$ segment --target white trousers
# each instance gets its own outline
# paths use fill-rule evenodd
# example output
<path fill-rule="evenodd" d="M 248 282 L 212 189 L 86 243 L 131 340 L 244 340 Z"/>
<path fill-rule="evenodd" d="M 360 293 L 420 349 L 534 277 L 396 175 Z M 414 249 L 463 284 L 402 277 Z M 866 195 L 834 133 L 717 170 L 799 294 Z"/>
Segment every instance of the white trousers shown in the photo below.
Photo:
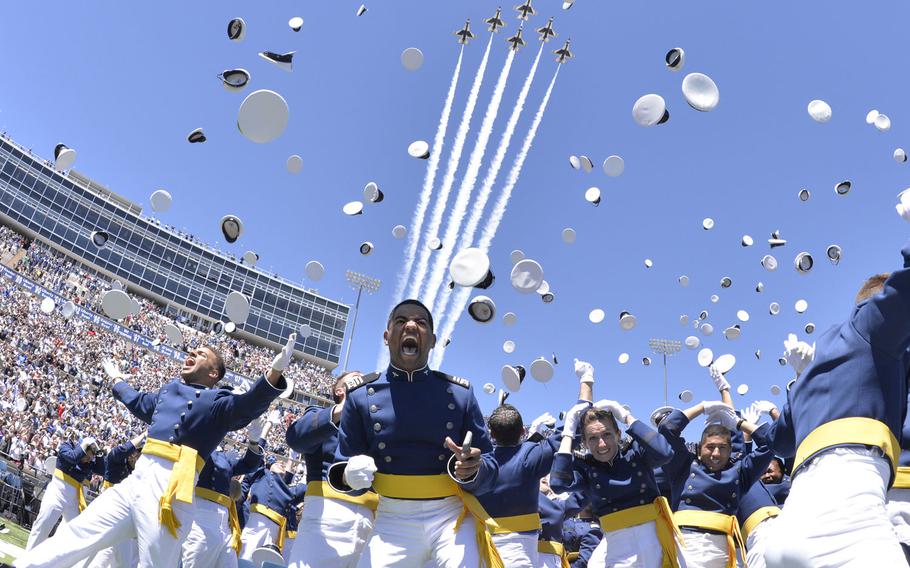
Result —
<path fill-rule="evenodd" d="M 373 529 L 373 512 L 367 507 L 343 501 L 316 496 L 309 496 L 305 499 L 301 517 L 298 527 L 296 542 L 288 561 L 289 568 L 350 568 L 355 566 L 366 543 Z"/>
<path fill-rule="evenodd" d="M 887 495 L 888 500 L 886 508 L 889 517 L 899 541 L 910 546 L 910 489 L 891 489 Z"/>
<path fill-rule="evenodd" d="M 242 546 L 240 555 L 240 559 L 252 561 L 253 552 L 258 548 L 263 547 L 269 544 L 277 544 L 278 525 L 274 522 L 260 513 L 251 511 L 241 535 Z"/>
<path fill-rule="evenodd" d="M 650 521 L 645 523 L 622 529 L 606 532 L 603 538 L 593 552 L 588 562 L 588 568 L 658 568 L 662 567 L 663 553 L 662 548 L 657 536 L 657 530 L 655 521 Z"/>
<path fill-rule="evenodd" d="M 835 448 L 819 455 L 794 478 L 787 502 L 771 529 L 765 556 L 768 568 L 837 567 L 865 567 L 906 566 L 906 561 L 885 509 L 885 494 L 891 468 L 880 451 L 862 448 Z"/>
<path fill-rule="evenodd" d="M 168 483 L 173 463 L 160 457 L 144 454 L 137 460 L 135 470 L 127 479 L 103 492 L 76 519 L 60 528 L 54 536 L 20 557 L 16 564 L 17 568 L 68 568 L 104 549 L 131 538 L 137 538 L 139 568 L 155 568 L 177 566 L 180 556 L 181 544 L 190 530 L 195 509 L 194 504 L 173 501 L 173 510 L 181 525 L 177 530 L 177 538 L 173 537 L 167 528 L 159 524 L 159 501 Z"/>
<path fill-rule="evenodd" d="M 508 533 L 492 535 L 492 539 L 503 562 L 503 566 L 517 568 L 538 568 L 539 564 L 538 555 L 538 532 L 529 533 Z"/>
<path fill-rule="evenodd" d="M 769 517 L 758 524 L 749 534 L 746 540 L 746 547 L 747 551 L 746 560 L 749 568 L 766 568 L 764 556 L 768 541 L 768 536 L 771 529 L 776 521 L 776 517 Z"/>
<path fill-rule="evenodd" d="M 542 568 L 562 568 L 562 562 L 560 557 L 554 554 L 548 553 L 539 553 L 538 558 L 539 566 Z"/>
<path fill-rule="evenodd" d="M 78 498 L 76 489 L 62 480 L 55 477 L 51 477 L 41 501 L 39 512 L 32 526 L 26 546 L 26 551 L 30 550 L 47 539 L 54 526 L 62 515 L 64 523 L 68 523 L 78 516 Z"/>
<path fill-rule="evenodd" d="M 97 553 L 91 561 L 87 564 L 87 568 L 134 568 L 138 563 L 138 550 L 137 539 L 132 538 L 120 542 L 112 547 L 109 547 Z"/>
<path fill-rule="evenodd" d="M 237 553 L 230 547 L 231 533 L 228 510 L 225 506 L 197 496 L 195 500 L 196 514 L 182 549 L 182 568 L 237 568 Z"/>
<path fill-rule="evenodd" d="M 683 536 L 686 544 L 683 554 L 687 568 L 726 568 L 728 560 L 727 535 L 690 531 L 684 531 Z"/>
<path fill-rule="evenodd" d="M 463 508 L 462 501 L 455 497 L 430 500 L 409 500 L 380 497 L 374 528 L 373 532 L 357 564 L 357 568 L 422 568 L 428 563 L 439 568 L 479 567 L 480 557 L 476 541 L 475 522 L 472 516 L 467 515 L 456 532 L 455 526 Z"/>

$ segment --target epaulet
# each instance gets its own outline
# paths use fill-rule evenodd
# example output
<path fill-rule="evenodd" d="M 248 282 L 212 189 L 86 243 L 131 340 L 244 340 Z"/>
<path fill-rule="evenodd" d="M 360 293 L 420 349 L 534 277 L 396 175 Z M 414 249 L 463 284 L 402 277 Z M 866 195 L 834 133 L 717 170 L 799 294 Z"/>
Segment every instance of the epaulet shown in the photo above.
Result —
<path fill-rule="evenodd" d="M 470 382 L 466 379 L 457 376 L 451 375 L 438 371 L 434 373 L 439 377 L 451 383 L 456 384 L 466 389 L 470 389 Z"/>
<path fill-rule="evenodd" d="M 376 372 L 365 375 L 353 375 L 345 380 L 345 387 L 348 393 L 366 384 L 373 382 L 379 378 L 381 374 Z"/>

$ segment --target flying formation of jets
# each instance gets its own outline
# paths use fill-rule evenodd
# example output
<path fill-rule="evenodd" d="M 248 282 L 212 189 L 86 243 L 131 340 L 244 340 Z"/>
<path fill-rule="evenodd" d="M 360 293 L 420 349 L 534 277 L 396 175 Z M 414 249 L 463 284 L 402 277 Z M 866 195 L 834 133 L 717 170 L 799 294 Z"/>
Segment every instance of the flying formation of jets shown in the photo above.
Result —
<path fill-rule="evenodd" d="M 514 7 L 521 22 L 517 33 L 506 40 L 510 45 L 510 50 L 517 51 L 527 44 L 522 36 L 524 22 L 537 12 L 531 5 L 532 0 L 526 0 L 521 4 Z M 502 8 L 498 7 L 493 16 L 483 21 L 489 26 L 488 31 L 492 33 L 497 33 L 501 27 L 506 25 L 502 18 Z M 538 40 L 545 43 L 558 35 L 553 28 L 554 17 L 550 17 L 545 26 L 536 30 L 539 35 Z M 459 44 L 465 45 L 476 36 L 470 29 L 470 20 L 468 19 L 463 27 L 454 33 Z M 561 48 L 553 51 L 557 56 L 556 62 L 562 64 L 575 56 L 569 49 L 571 40 L 567 40 Z"/>
<path fill-rule="evenodd" d="M 454 33 L 458 38 L 458 43 L 463 45 L 467 44 L 470 40 L 474 38 L 474 34 L 470 30 L 470 18 L 465 23 L 464 27 Z"/>

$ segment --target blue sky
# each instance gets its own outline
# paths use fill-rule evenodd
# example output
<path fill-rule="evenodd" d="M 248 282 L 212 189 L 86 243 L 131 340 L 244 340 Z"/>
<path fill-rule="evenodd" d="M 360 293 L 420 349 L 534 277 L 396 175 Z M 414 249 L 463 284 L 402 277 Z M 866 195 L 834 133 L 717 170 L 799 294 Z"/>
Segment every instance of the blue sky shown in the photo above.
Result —
<path fill-rule="evenodd" d="M 707 309 L 716 334 L 701 341 L 717 353 L 735 353 L 739 362 L 727 378 L 752 388 L 737 404 L 770 397 L 770 384 L 785 385 L 792 372 L 776 363 L 787 333 L 814 321 L 820 331 L 849 315 L 854 294 L 865 275 L 898 267 L 908 227 L 893 211 L 897 193 L 907 187 L 907 165 L 892 161 L 894 147 L 908 147 L 903 35 L 909 7 L 897 2 L 876 4 L 805 2 L 776 7 L 709 2 L 695 7 L 580 0 L 566 13 L 558 0 L 537 0 L 529 27 L 541 27 L 551 15 L 559 37 L 547 46 L 494 193 L 494 200 L 557 65 L 549 52 L 570 36 L 576 58 L 563 68 L 490 253 L 497 282 L 489 291 L 500 315 L 515 311 L 519 324 L 458 322 L 442 368 L 473 381 L 485 411 L 495 403 L 478 389 L 486 381 L 499 385 L 500 366 L 558 354 L 557 376 L 545 386 L 529 380 L 511 399 L 527 418 L 569 407 L 577 389 L 571 358 L 588 358 L 597 368 L 596 396 L 619 399 L 643 417 L 663 401 L 662 366 L 641 366 L 651 336 L 682 340 L 695 331 L 678 323 L 679 316 Z M 128 4 L 111 2 L 2 5 L 5 84 L 0 96 L 0 124 L 15 140 L 47 158 L 60 140 L 79 151 L 76 169 L 146 207 L 151 192 L 162 187 L 174 195 L 174 208 L 159 217 L 229 251 L 257 250 L 262 265 L 351 304 L 356 297 L 343 278 L 347 268 L 382 278 L 382 290 L 362 303 L 350 367 L 372 370 L 406 244 L 391 237 L 394 224 L 409 226 L 427 163 L 407 157 L 406 146 L 415 139 L 432 140 L 459 48 L 452 33 L 470 17 L 477 37 L 466 49 L 445 145 L 450 145 L 488 37 L 480 22 L 497 8 L 497 2 L 375 2 L 357 19 L 357 2 L 184 3 Z M 287 131 L 273 143 L 257 145 L 242 137 L 234 124 L 243 97 L 259 88 L 275 89 L 287 99 L 292 113 Z M 550 305 L 517 293 L 508 286 L 509 252 L 517 248 L 541 263 L 557 299 Z M 458 183 L 517 22 L 511 3 L 502 5 L 507 26 L 494 42 L 455 187 Z M 482 177 L 537 50 L 535 35 L 526 30 L 528 45 L 515 59 L 480 176 Z M 670 396 L 688 387 L 699 400 L 716 397 L 706 371 L 697 366 L 695 352 L 686 350 L 670 359 Z M 718 109 L 700 114 L 687 106 L 679 88 L 686 73 L 698 71 L 713 77 L 721 92 Z M 642 128 L 631 120 L 632 103 L 652 91 L 665 97 L 672 119 L 662 127 Z M 340 206 L 361 196 L 362 186 L 373 179 L 387 196 L 359 217 L 344 217 Z M 237 66 L 251 71 L 252 83 L 243 93 L 226 93 L 215 76 Z M 227 212 L 241 216 L 247 232 L 235 246 L 222 242 L 217 221 Z M 286 73 L 256 57 L 259 51 L 297 51 L 294 73 Z M 758 264 L 776 228 L 789 244 L 774 251 L 782 267 L 770 274 Z M 833 119 L 824 125 L 810 120 L 805 106 L 818 97 L 833 106 Z M 722 334 L 740 308 L 752 314 L 739 340 L 727 342 Z M 665 51 L 678 45 L 687 53 L 684 71 L 672 74 L 663 65 Z M 426 55 L 422 69 L 407 72 L 398 60 L 403 49 L 414 46 Z M 244 42 L 229 42 L 224 31 L 229 18 L 243 16 L 249 28 Z M 873 107 L 891 116 L 893 129 L 880 133 L 863 120 Z M 606 178 L 599 165 L 611 153 L 625 158 L 625 174 Z M 799 251 L 812 252 L 817 264 L 809 276 L 796 274 L 792 261 Z M 328 272 L 321 282 L 304 282 L 303 266 L 311 259 L 321 260 Z M 570 154 L 587 154 L 597 165 L 590 175 L 570 169 Z M 634 331 L 620 331 L 617 315 L 627 309 L 638 317 Z M 283 165 L 291 153 L 303 156 L 303 173 L 291 176 Z M 837 243 L 845 255 L 838 267 L 824 260 L 825 247 Z M 195 127 L 204 127 L 209 142 L 189 146 L 184 136 Z M 582 195 L 591 185 L 601 188 L 604 202 L 596 209 Z M 854 182 L 851 194 L 838 198 L 832 188 L 844 178 Z M 576 228 L 578 241 L 566 246 L 559 237 L 564 226 Z M 606 310 L 606 321 L 594 326 L 586 317 L 594 307 Z M 292 33 L 285 22 L 294 15 L 306 20 L 300 33 Z M 357 246 L 368 239 L 376 246 L 372 256 L 362 257 Z M 798 316 L 792 306 L 799 297 L 809 301 L 809 311 Z M 772 300 L 782 304 L 781 316 L 767 314 Z M 500 348 L 508 338 L 518 345 L 510 356 Z M 757 245 L 742 249 L 741 235 L 752 235 Z M 796 198 L 803 186 L 813 193 L 806 204 Z M 711 232 L 700 228 L 705 216 L 717 221 Z M 616 362 L 621 351 L 633 357 L 624 367 Z M 681 273 L 692 279 L 687 289 L 676 284 Z M 733 278 L 732 288 L 720 290 L 722 276 Z"/>

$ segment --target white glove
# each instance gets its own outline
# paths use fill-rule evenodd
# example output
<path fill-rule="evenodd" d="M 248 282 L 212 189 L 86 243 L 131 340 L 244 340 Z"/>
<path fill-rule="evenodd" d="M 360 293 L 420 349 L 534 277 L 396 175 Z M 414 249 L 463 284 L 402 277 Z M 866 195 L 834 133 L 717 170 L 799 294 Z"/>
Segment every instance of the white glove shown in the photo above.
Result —
<path fill-rule="evenodd" d="M 272 370 L 282 373 L 287 369 L 293 357 L 293 348 L 296 341 L 297 335 L 296 333 L 291 333 L 286 344 L 273 360 L 271 367 Z"/>
<path fill-rule="evenodd" d="M 102 366 L 107 376 L 113 381 L 122 380 L 132 376 L 121 372 L 117 363 L 112 359 L 106 359 L 102 361 Z"/>
<path fill-rule="evenodd" d="M 83 452 L 87 453 L 89 448 L 97 445 L 96 438 L 88 436 L 82 439 L 80 443 L 80 446 Z"/>
<path fill-rule="evenodd" d="M 710 424 L 717 423 L 732 431 L 736 431 L 736 426 L 739 420 L 733 409 L 728 406 L 722 404 L 719 406 L 713 407 L 711 411 L 706 414 L 706 422 Z"/>
<path fill-rule="evenodd" d="M 563 436 L 574 436 L 576 432 L 578 423 L 583 413 L 590 407 L 590 403 L 586 402 L 582 402 L 575 405 L 566 412 L 564 425 Z"/>
<path fill-rule="evenodd" d="M 529 428 L 529 434 L 540 434 L 541 436 L 545 436 L 547 431 L 551 430 L 556 425 L 556 419 L 548 412 L 547 412 L 533 420 Z"/>
<path fill-rule="evenodd" d="M 594 367 L 589 363 L 576 358 L 574 361 L 574 367 L 575 373 L 579 379 L 580 383 L 594 384 Z"/>
<path fill-rule="evenodd" d="M 604 399 L 594 403 L 594 408 L 603 409 L 609 411 L 618 422 L 623 423 L 630 414 L 621 404 L 616 401 Z"/>
<path fill-rule="evenodd" d="M 721 392 L 724 390 L 730 390 L 730 386 L 729 383 L 724 376 L 716 367 L 713 363 L 708 368 L 712 379 L 718 391 Z"/>
<path fill-rule="evenodd" d="M 761 414 L 766 414 L 770 415 L 772 411 L 777 409 L 776 405 L 770 401 L 764 400 L 760 400 L 754 402 L 752 406 L 754 408 Z"/>
<path fill-rule="evenodd" d="M 715 411 L 719 408 L 730 408 L 727 404 L 721 401 L 703 401 L 702 403 L 704 410 L 705 415 Z"/>
<path fill-rule="evenodd" d="M 785 357 L 787 361 L 798 375 L 803 371 L 814 358 L 815 343 L 811 347 L 808 343 L 801 341 L 797 341 L 797 335 L 790 333 L 784 343 L 785 349 Z"/>
<path fill-rule="evenodd" d="M 281 414 L 277 408 L 269 412 L 267 420 L 274 425 L 276 425 L 280 422 L 281 418 Z"/>
<path fill-rule="evenodd" d="M 758 424 L 762 413 L 757 409 L 754 403 L 748 407 L 741 409 L 740 413 L 742 418 L 749 422 L 753 424 Z"/>
<path fill-rule="evenodd" d="M 355 490 L 367 489 L 372 486 L 374 475 L 377 470 L 374 459 L 366 455 L 356 455 L 349 459 L 345 468 L 344 475 L 344 480 L 346 484 Z"/>
<path fill-rule="evenodd" d="M 259 416 L 249 423 L 247 427 L 247 439 L 251 442 L 259 442 L 262 437 L 263 430 L 265 423 L 263 416 Z"/>

